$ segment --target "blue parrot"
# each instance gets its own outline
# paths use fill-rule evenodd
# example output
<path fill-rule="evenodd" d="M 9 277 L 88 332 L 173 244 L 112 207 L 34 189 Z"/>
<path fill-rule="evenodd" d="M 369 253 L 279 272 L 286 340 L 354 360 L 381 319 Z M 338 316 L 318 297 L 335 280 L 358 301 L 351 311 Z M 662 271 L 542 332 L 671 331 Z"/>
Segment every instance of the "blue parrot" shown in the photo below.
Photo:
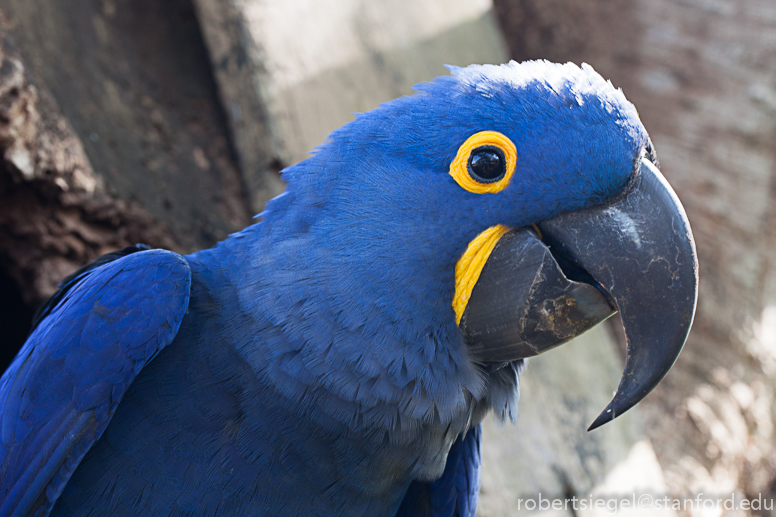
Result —
<path fill-rule="evenodd" d="M 593 426 L 609 421 L 638 402 L 662 379 L 678 355 L 691 325 L 697 294 L 697 265 L 692 237 L 683 209 L 659 171 L 653 147 L 632 103 L 589 67 L 538 61 L 450 69 L 451 74 L 417 86 L 414 94 L 388 102 L 334 131 L 306 160 L 282 172 L 288 187 L 257 216 L 260 221 L 211 248 L 185 256 L 139 245 L 110 254 L 72 274 L 40 312 L 34 330 L 0 382 L 0 515 L 113 516 L 221 515 L 318 516 L 474 516 L 480 480 L 480 422 L 491 411 L 506 420 L 517 418 L 518 378 L 525 358 L 560 345 L 619 310 L 629 343 L 625 372 L 615 397 Z"/>

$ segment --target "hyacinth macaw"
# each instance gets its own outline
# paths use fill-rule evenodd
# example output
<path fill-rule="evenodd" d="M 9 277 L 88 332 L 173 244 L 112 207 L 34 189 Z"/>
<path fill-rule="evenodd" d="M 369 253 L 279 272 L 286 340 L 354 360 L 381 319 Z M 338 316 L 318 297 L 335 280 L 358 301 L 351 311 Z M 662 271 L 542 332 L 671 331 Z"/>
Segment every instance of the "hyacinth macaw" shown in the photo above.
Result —
<path fill-rule="evenodd" d="M 480 422 L 490 410 L 506 420 L 517 416 L 518 374 L 526 358 L 563 343 L 619 310 L 629 343 L 625 372 L 615 397 L 592 427 L 603 424 L 636 404 L 662 379 L 677 357 L 692 322 L 697 290 L 697 261 L 684 210 L 658 170 L 652 144 L 632 104 L 589 66 L 533 62 L 451 68 L 451 74 L 417 86 L 417 93 L 388 102 L 334 131 L 310 158 L 285 170 L 286 192 L 269 202 L 259 221 L 210 249 L 187 255 L 137 246 L 111 254 L 73 274 L 43 309 L 34 331 L 0 382 L 0 516 L 71 515 L 471 516 L 476 511 L 480 466 Z"/>

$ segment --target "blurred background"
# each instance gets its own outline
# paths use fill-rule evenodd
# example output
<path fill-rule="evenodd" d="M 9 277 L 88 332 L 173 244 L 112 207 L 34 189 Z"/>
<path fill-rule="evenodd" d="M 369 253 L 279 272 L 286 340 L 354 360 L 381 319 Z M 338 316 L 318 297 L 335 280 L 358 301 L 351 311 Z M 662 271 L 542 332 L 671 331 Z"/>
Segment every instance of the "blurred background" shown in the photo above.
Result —
<path fill-rule="evenodd" d="M 637 108 L 655 144 L 664 173 L 685 205 L 698 245 L 701 277 L 698 314 L 686 348 L 665 380 L 636 410 L 590 434 L 585 429 L 614 393 L 625 354 L 617 322 L 591 331 L 572 344 L 532 360 L 521 380 L 521 415 L 517 426 L 487 422 L 483 448 L 485 470 L 478 516 L 531 515 L 517 500 L 527 497 L 573 498 L 596 494 L 654 493 L 682 497 L 776 497 L 776 142 L 776 3 L 771 0 L 365 0 L 144 0 L 0 0 L 0 372 L 25 339 L 33 312 L 64 276 L 101 254 L 137 241 L 186 253 L 210 245 L 250 223 L 265 201 L 282 191 L 279 170 L 298 161 L 330 131 L 378 103 L 411 92 L 411 85 L 446 73 L 443 64 L 500 63 L 511 59 L 586 62 L 624 91 Z M 619 515 L 776 515 L 767 510 L 728 510 L 718 504 L 695 509 L 620 511 Z M 558 510 L 537 513 L 560 516 L 612 514 Z"/>

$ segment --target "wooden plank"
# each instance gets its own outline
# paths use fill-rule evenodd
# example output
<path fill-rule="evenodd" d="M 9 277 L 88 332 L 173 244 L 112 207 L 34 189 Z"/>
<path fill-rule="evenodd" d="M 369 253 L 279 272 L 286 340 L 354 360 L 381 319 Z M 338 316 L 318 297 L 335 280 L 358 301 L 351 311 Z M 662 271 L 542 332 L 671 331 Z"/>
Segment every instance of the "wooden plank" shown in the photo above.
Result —
<path fill-rule="evenodd" d="M 269 197 L 278 193 L 281 187 L 272 173 L 280 167 L 300 161 L 315 146 L 323 142 L 329 132 L 352 118 L 352 113 L 372 109 L 382 102 L 411 92 L 411 85 L 447 73 L 442 64 L 466 65 L 475 62 L 502 62 L 506 60 L 505 47 L 491 13 L 489 0 L 438 2 L 432 1 L 362 2 L 358 0 L 323 2 L 296 0 L 281 3 L 262 0 L 195 0 L 215 71 L 223 103 L 229 116 L 235 143 L 252 197 L 252 205 L 258 212 Z"/>

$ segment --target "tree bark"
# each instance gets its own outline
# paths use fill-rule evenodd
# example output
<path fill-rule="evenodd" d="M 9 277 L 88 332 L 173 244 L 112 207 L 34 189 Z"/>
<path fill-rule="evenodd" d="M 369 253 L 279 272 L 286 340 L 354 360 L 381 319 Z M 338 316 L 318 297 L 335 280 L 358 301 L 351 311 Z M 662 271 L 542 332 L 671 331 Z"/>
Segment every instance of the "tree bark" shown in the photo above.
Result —
<path fill-rule="evenodd" d="M 0 370 L 4 368 L 25 336 L 31 309 L 51 294 L 57 283 L 68 273 L 108 251 L 136 242 L 187 252 L 208 246 L 250 223 L 248 199 L 232 148 L 193 8 L 188 0 L 161 2 L 54 0 L 1 0 L 0 93 L 0 277 L 6 285 L 3 301 L 12 311 L 3 313 L 2 326 L 17 336 L 3 343 Z"/>
<path fill-rule="evenodd" d="M 776 4 L 770 1 L 626 0 L 495 0 L 495 5 L 513 57 L 517 60 L 543 58 L 560 61 L 586 61 L 623 90 L 637 108 L 655 144 L 665 174 L 685 205 L 697 242 L 700 266 L 700 290 L 697 316 L 688 342 L 674 369 L 644 403 L 647 428 L 673 494 L 699 493 L 775 497 L 776 465 L 774 445 L 776 350 L 776 218 Z"/>

